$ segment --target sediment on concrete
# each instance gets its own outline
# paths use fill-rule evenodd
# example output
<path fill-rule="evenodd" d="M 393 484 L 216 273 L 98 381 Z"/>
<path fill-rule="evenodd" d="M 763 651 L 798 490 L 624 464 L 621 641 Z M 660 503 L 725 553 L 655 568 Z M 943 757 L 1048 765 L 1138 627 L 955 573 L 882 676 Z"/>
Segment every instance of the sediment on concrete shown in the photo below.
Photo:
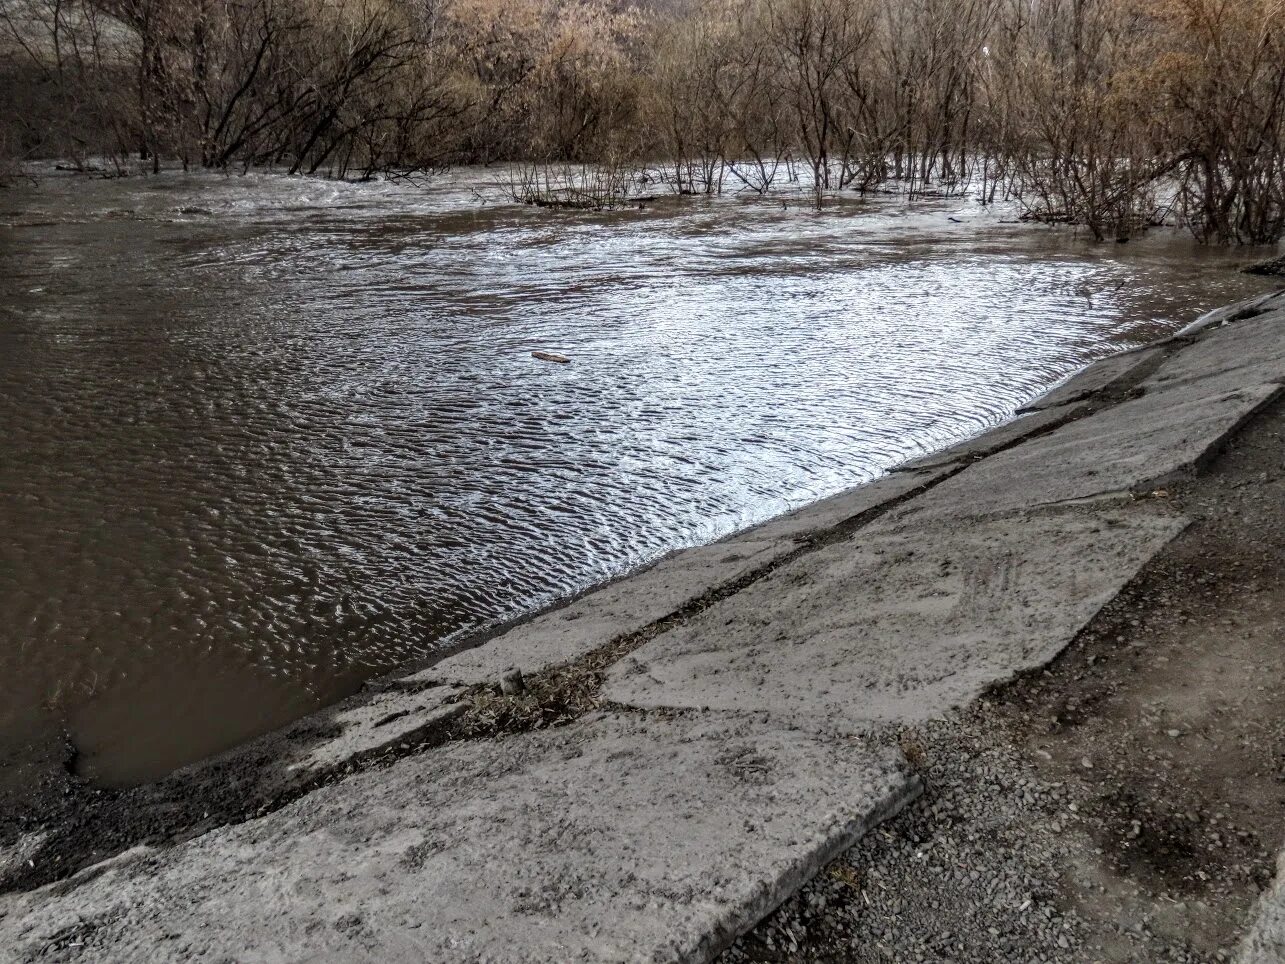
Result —
<path fill-rule="evenodd" d="M 134 816 L 116 817 L 118 834 L 39 827 L 10 846 L 10 863 L 68 860 L 53 872 L 15 876 L 0 904 L 0 943 L 18 959 L 219 959 L 262 946 L 262 957 L 527 961 L 706 960 L 785 898 L 826 860 L 914 796 L 919 784 L 905 763 L 881 748 L 900 728 L 949 713 L 993 684 L 1048 662 L 1188 521 L 1165 503 L 1165 480 L 1196 471 L 1227 437 L 1281 390 L 1285 297 L 1273 296 L 1222 311 L 1156 347 L 1104 360 L 1034 403 L 1026 417 L 865 486 L 711 546 L 684 552 L 405 679 L 388 683 L 316 721 L 258 743 L 251 779 L 228 762 L 190 770 L 185 814 L 215 773 L 238 773 L 248 786 L 205 823 L 166 817 L 175 794 L 133 797 Z M 517 669 L 523 681 L 500 693 L 499 679 Z M 553 715 L 538 712 L 545 696 L 564 702 Z"/>

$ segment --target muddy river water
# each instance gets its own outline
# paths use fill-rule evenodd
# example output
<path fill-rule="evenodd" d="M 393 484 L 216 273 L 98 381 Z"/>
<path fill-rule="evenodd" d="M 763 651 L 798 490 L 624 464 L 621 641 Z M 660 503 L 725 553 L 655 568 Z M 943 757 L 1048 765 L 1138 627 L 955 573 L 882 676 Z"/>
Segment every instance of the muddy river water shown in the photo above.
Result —
<path fill-rule="evenodd" d="M 1151 338 L 1262 285 L 1234 271 L 1245 255 L 1202 249 L 1181 236 L 1156 236 L 1127 245 L 1096 245 L 1067 231 L 1019 225 L 960 200 L 850 202 L 819 215 L 774 201 L 674 201 L 612 214 L 554 212 L 499 202 L 487 172 L 462 171 L 421 186 L 171 175 L 114 181 L 59 177 L 0 193 L 0 760 L 20 761 L 43 745 L 75 746 L 80 771 L 108 783 L 136 782 L 240 741 L 353 691 L 364 679 L 424 660 L 459 639 L 684 546 L 704 542 L 877 475 L 897 463 L 985 428 L 1091 360 Z M 569 355 L 569 366 L 534 360 L 537 348 Z"/>

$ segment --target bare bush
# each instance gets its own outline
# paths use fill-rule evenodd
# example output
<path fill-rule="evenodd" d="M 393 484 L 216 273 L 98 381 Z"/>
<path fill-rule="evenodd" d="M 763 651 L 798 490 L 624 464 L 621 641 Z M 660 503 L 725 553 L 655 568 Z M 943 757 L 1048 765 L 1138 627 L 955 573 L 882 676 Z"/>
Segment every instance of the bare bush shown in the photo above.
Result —
<path fill-rule="evenodd" d="M 1158 9 L 1157 20 L 1166 42 L 1151 65 L 1148 78 L 1156 96 L 1168 107 L 1156 120 L 1181 163 L 1181 200 L 1187 220 L 1201 239 L 1260 244 L 1275 242 L 1285 235 L 1285 5 L 1279 0 L 1172 0 Z"/>
<path fill-rule="evenodd" d="M 655 183 L 684 196 L 805 189 L 817 206 L 845 190 L 1017 200 L 1031 219 L 1082 225 L 1097 238 L 1124 240 L 1160 221 L 1185 223 L 1204 242 L 1272 243 L 1285 233 L 1285 0 L 706 0 L 641 8 L 610 0 L 0 0 L 3 140 L 16 157 L 60 156 L 82 165 L 99 156 L 123 171 L 127 155 L 157 168 L 163 158 L 214 168 L 272 165 L 293 173 L 359 177 L 431 169 L 449 162 L 524 162 L 508 193 L 538 203 L 604 206 L 632 195 L 638 170 L 650 170 Z"/>
<path fill-rule="evenodd" d="M 646 191 L 651 181 L 637 171 L 633 164 L 615 159 L 606 162 L 579 165 L 571 163 L 524 163 L 511 165 L 497 181 L 504 193 L 518 202 L 543 207 L 589 210 L 606 210 L 626 206 L 637 206 L 655 198 Z"/>

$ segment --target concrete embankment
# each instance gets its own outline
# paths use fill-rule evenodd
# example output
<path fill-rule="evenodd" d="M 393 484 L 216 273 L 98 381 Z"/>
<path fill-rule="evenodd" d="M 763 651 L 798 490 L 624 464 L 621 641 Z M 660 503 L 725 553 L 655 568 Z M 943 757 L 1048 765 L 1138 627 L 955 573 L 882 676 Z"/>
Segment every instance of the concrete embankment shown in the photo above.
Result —
<path fill-rule="evenodd" d="M 839 496 L 714 545 L 691 550 L 283 732 L 151 787 L 114 795 L 68 788 L 80 810 L 51 811 L 3 844 L 0 953 L 16 960 L 185 960 L 682 961 L 711 959 L 880 823 L 904 819 L 925 787 L 919 747 L 904 735 L 973 712 L 981 695 L 1047 666 L 1086 634 L 1195 523 L 1169 492 L 1208 466 L 1227 441 L 1279 398 L 1285 378 L 1285 293 L 1219 311 L 1171 340 L 1096 364 L 999 429 Z M 1021 959 L 1059 956 L 1059 943 Z"/>

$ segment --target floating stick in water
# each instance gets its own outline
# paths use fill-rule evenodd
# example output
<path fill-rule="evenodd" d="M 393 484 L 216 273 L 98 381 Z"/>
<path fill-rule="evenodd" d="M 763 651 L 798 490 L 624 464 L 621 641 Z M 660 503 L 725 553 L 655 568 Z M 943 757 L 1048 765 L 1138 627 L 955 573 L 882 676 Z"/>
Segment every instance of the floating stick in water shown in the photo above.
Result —
<path fill-rule="evenodd" d="M 540 360 L 563 364 L 569 364 L 570 360 L 568 357 L 555 353 L 538 350 L 532 352 L 532 357 Z"/>

